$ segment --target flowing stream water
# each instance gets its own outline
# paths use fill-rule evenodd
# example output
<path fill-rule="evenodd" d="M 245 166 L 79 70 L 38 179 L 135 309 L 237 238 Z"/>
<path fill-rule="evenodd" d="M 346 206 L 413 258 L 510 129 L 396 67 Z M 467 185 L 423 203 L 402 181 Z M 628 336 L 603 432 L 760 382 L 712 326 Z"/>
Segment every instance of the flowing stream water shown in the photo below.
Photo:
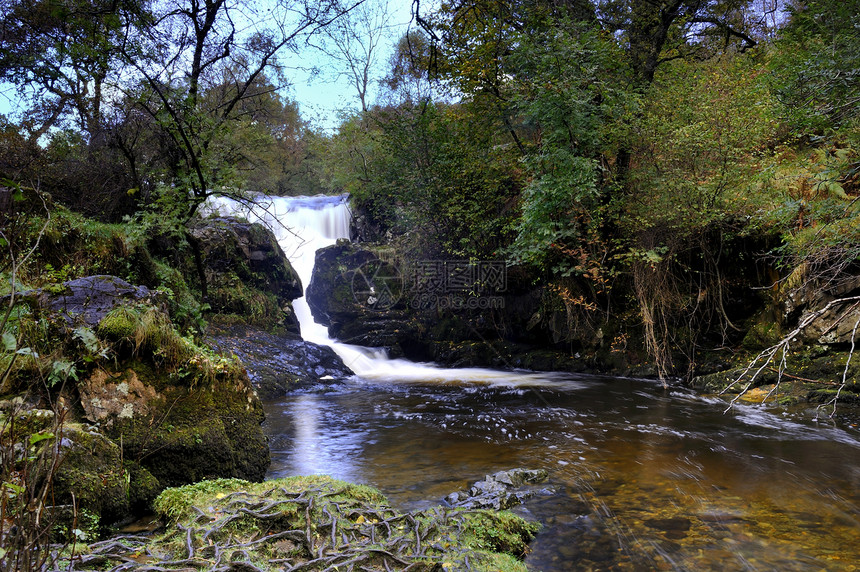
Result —
<path fill-rule="evenodd" d="M 534 498 L 518 511 L 545 524 L 524 561 L 534 570 L 860 570 L 860 432 L 855 426 L 815 423 L 803 414 L 739 404 L 725 414 L 726 400 L 642 380 L 554 373 L 504 372 L 481 369 L 446 369 L 387 358 L 382 351 L 340 344 L 328 339 L 325 327 L 315 324 L 303 298 L 293 303 L 306 340 L 331 345 L 357 375 L 350 379 L 298 391 L 265 405 L 272 460 L 269 477 L 316 473 L 376 486 L 403 510 L 438 504 L 444 496 L 494 472 L 517 467 L 548 469 L 553 493 Z M 265 219 L 276 229 L 282 246 L 307 286 L 316 250 L 348 235 L 349 213 L 342 197 L 273 199 L 267 213 L 245 215 Z"/>

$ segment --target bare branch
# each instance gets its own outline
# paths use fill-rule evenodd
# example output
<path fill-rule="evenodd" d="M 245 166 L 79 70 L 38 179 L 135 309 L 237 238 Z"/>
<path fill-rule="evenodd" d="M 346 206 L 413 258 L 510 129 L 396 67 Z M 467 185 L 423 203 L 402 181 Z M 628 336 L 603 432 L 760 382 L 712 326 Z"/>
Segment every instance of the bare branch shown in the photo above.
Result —
<path fill-rule="evenodd" d="M 780 352 L 781 356 L 776 385 L 778 386 L 784 376 L 790 344 L 810 325 L 818 318 L 835 306 L 855 302 L 850 309 L 845 311 L 838 321 L 844 319 L 848 312 L 860 303 L 860 295 L 832 300 L 819 310 L 810 313 L 801 320 L 797 327 L 775 344 L 759 353 L 747 366 L 735 380 L 720 392 L 721 395 L 745 379 L 754 368 L 755 372 L 751 375 L 747 384 L 734 399 L 733 398 L 724 412 L 728 412 L 739 399 L 750 389 L 757 378 L 769 365 Z M 857 324 L 855 324 L 852 334 L 852 346 L 851 355 L 853 355 Z M 848 364 L 843 375 L 843 387 L 847 376 Z"/>

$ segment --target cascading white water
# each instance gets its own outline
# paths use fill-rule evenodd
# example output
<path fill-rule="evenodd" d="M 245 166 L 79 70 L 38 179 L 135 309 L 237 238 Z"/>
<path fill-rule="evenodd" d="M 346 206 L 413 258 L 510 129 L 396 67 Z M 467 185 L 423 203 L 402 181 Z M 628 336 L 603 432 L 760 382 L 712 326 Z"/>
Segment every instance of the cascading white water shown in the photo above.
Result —
<path fill-rule="evenodd" d="M 349 238 L 351 216 L 347 203 L 347 195 L 331 196 L 320 196 L 311 197 L 258 197 L 253 205 L 242 205 L 229 199 L 219 198 L 211 200 L 208 207 L 223 214 L 240 214 L 252 222 L 261 222 L 272 230 L 290 262 L 298 274 L 305 290 L 310 283 L 317 250 L 335 244 L 338 239 Z M 293 308 L 300 325 L 302 338 L 307 341 L 332 347 L 350 369 L 359 375 L 372 371 L 374 361 L 385 360 L 384 351 L 343 344 L 331 339 L 325 326 L 315 322 L 305 296 L 293 301 Z"/>
<path fill-rule="evenodd" d="M 211 199 L 207 206 L 209 212 L 240 215 L 252 222 L 260 222 L 271 228 L 290 262 L 299 275 L 305 290 L 310 282 L 317 250 L 335 244 L 338 239 L 348 238 L 351 218 L 346 195 L 332 196 L 319 195 L 314 197 L 259 197 L 251 207 L 223 198 Z M 351 370 L 364 380 L 380 381 L 438 383 L 474 383 L 507 386 L 532 386 L 550 385 L 558 387 L 563 376 L 558 374 L 501 371 L 481 368 L 441 368 L 433 365 L 389 358 L 384 350 L 377 348 L 368 348 L 341 343 L 330 338 L 326 327 L 315 322 L 306 300 L 303 296 L 292 303 L 300 325 L 302 337 L 307 341 L 331 347 Z M 577 383 L 568 378 L 563 381 L 566 387 Z"/>

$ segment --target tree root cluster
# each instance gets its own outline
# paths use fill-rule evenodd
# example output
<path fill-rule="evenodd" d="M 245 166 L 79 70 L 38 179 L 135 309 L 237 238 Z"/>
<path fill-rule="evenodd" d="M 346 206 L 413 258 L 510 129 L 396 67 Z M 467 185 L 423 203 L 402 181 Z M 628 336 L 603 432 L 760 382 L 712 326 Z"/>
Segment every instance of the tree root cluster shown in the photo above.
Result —
<path fill-rule="evenodd" d="M 372 490 L 332 480 L 321 485 L 294 491 L 282 486 L 271 487 L 259 493 L 237 490 L 228 494 L 216 493 L 204 503 L 197 503 L 158 537 L 122 536 L 91 544 L 88 553 L 74 557 L 67 570 L 99 570 L 147 572 L 229 572 L 369 570 L 380 571 L 407 570 L 414 571 L 441 570 L 443 565 L 460 570 L 488 569 L 489 563 L 509 562 L 512 570 L 521 565 L 512 555 L 522 556 L 537 527 L 509 513 L 437 507 L 414 513 L 399 513 L 378 498 L 371 498 L 360 490 Z"/>

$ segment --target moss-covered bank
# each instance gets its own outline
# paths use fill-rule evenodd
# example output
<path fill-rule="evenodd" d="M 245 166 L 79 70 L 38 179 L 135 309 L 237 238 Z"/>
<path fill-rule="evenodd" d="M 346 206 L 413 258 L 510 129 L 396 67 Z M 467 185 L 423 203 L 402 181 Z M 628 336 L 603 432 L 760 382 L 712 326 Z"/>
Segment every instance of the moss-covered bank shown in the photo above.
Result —
<path fill-rule="evenodd" d="M 253 571 L 278 569 L 325 570 L 359 568 L 373 570 L 449 570 L 526 571 L 520 559 L 528 551 L 528 543 L 539 527 L 510 513 L 437 507 L 410 513 L 396 511 L 377 490 L 320 476 L 279 479 L 256 484 L 234 479 L 207 481 L 162 492 L 154 506 L 167 525 L 156 538 L 127 537 L 91 544 L 76 569 L 96 569 L 123 562 L 131 569 L 181 570 L 219 569 Z"/>
<path fill-rule="evenodd" d="M 88 527 L 76 526 L 88 538 L 107 526 L 146 510 L 159 491 L 210 477 L 234 477 L 262 481 L 269 464 L 269 450 L 261 428 L 263 418 L 262 405 L 241 364 L 233 357 L 220 355 L 180 334 L 157 300 L 145 287 L 134 287 L 115 277 L 94 275 L 22 295 L 9 329 L 28 342 L 25 352 L 4 358 L 9 373 L 2 389 L 8 398 L 0 406 L 0 446 L 4 451 L 2 468 L 8 475 L 23 475 L 17 485 L 26 491 L 49 490 L 42 502 L 47 506 L 73 505 L 78 515 L 87 514 Z M 22 446 L 30 450 L 29 456 L 15 454 Z"/>

